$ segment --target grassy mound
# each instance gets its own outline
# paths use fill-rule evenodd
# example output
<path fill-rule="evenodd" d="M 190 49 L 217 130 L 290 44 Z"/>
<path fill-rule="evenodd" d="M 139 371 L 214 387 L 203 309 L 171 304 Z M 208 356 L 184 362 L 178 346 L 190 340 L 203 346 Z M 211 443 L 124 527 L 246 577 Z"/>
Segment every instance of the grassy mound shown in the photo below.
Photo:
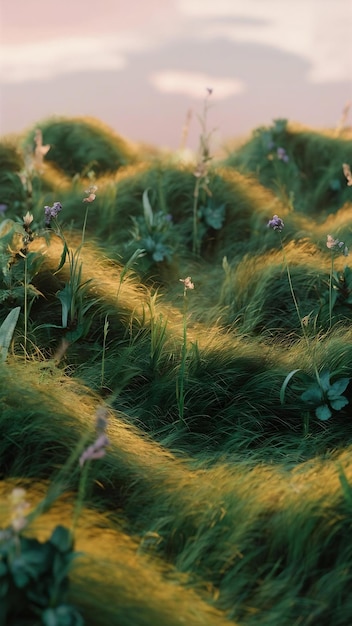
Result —
<path fill-rule="evenodd" d="M 226 161 L 187 165 L 160 153 L 136 162 L 119 151 L 116 137 L 88 120 L 68 120 L 41 125 L 43 143 L 52 145 L 37 165 L 31 151 L 5 139 L 0 147 L 0 176 L 4 176 L 3 203 L 7 205 L 0 217 L 0 623 L 11 626 L 105 626 L 204 625 L 345 626 L 352 621 L 351 585 L 352 421 L 352 275 L 347 248 L 351 245 L 351 193 L 340 162 L 350 163 L 349 140 L 278 124 L 268 132 L 260 128 L 249 142 Z M 332 201 L 326 182 L 336 175 L 340 185 Z M 275 141 L 271 159 L 263 148 L 269 134 Z M 294 161 L 299 177 L 286 176 Z M 321 163 L 309 171 L 316 153 Z"/>

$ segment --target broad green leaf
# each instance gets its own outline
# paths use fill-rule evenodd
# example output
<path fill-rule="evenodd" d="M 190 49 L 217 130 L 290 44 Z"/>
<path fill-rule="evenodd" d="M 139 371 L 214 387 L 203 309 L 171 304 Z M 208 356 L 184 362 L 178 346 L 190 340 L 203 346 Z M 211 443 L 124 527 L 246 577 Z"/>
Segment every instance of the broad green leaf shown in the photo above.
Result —
<path fill-rule="evenodd" d="M 55 272 L 56 273 L 60 271 L 60 270 L 64 265 L 65 264 L 68 252 L 68 248 L 66 242 L 64 242 L 64 245 L 62 254 L 60 260 L 59 265 Z"/>
<path fill-rule="evenodd" d="M 7 357 L 9 348 L 13 335 L 18 319 L 20 311 L 20 307 L 15 307 L 17 308 L 12 309 L 3 322 L 0 327 L 0 362 L 5 362 Z"/>
<path fill-rule="evenodd" d="M 66 552 L 72 549 L 73 544 L 71 532 L 65 527 L 61 525 L 57 525 L 50 538 L 50 542 L 61 552 Z"/>
<path fill-rule="evenodd" d="M 63 289 L 56 294 L 61 303 L 62 309 L 62 327 L 67 329 L 68 321 L 68 315 L 71 307 L 72 297 L 72 288 L 70 284 L 66 283 Z"/>
<path fill-rule="evenodd" d="M 332 400 L 330 400 L 330 404 L 333 409 L 336 410 L 340 410 L 349 403 L 348 399 L 344 396 L 340 396 Z"/>
<path fill-rule="evenodd" d="M 316 384 L 312 384 L 306 391 L 302 393 L 301 398 L 304 402 L 307 402 L 314 405 L 320 404 L 323 398 L 322 391 L 318 385 Z"/>
<path fill-rule="evenodd" d="M 318 407 L 317 407 L 315 411 L 316 416 L 319 420 L 324 421 L 328 420 L 332 415 L 331 411 L 327 405 L 322 405 Z"/>
<path fill-rule="evenodd" d="M 349 378 L 341 378 L 333 383 L 328 391 L 328 395 L 329 399 L 333 399 L 337 396 L 340 396 L 346 389 L 351 379 Z"/>
<path fill-rule="evenodd" d="M 331 387 L 330 382 L 330 372 L 327 370 L 325 370 L 319 375 L 320 383 L 324 391 L 328 391 L 330 388 Z"/>

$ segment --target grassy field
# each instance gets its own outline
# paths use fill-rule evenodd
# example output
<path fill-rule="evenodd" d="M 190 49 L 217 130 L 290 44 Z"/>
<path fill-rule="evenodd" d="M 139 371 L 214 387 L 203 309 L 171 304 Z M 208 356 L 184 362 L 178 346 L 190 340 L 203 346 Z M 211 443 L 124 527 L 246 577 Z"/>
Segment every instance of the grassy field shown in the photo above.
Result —
<path fill-rule="evenodd" d="M 190 162 L 180 152 L 168 153 L 131 144 L 98 121 L 83 119 L 49 119 L 21 135 L 1 138 L 0 149 L 0 626 L 226 626 L 349 626 L 352 622 L 352 409 L 352 278 L 348 250 L 352 243 L 352 136 L 348 129 L 320 132 L 278 119 L 269 127 L 256 129 L 247 141 L 219 157 L 211 156 L 210 135 L 203 124 L 199 153 Z"/>

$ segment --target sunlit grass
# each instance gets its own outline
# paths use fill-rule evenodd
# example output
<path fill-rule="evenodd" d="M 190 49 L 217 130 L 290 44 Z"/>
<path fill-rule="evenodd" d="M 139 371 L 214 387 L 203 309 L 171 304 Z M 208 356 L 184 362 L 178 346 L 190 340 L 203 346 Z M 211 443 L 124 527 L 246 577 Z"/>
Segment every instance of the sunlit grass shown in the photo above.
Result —
<path fill-rule="evenodd" d="M 68 598 L 88 625 L 146 626 L 186 624 L 192 625 L 345 626 L 352 620 L 350 519 L 352 510 L 351 340 L 352 292 L 348 258 L 337 254 L 333 265 L 337 281 L 331 286 L 331 254 L 325 243 L 329 234 L 351 246 L 351 190 L 342 174 L 342 162 L 351 162 L 351 139 L 344 134 L 317 133 L 287 124 L 259 130 L 223 162 L 212 161 L 206 173 L 212 201 L 209 224 L 194 209 L 195 165 L 145 150 L 138 151 L 94 120 L 49 120 L 41 125 L 44 143 L 53 144 L 40 172 L 25 166 L 19 138 L 8 139 L 0 145 L 1 219 L 0 326 L 16 305 L 21 310 L 6 359 L 0 365 L 0 527 L 9 523 L 9 495 L 15 486 L 24 487 L 32 507 L 52 496 L 52 503 L 23 533 L 46 541 L 57 524 L 72 528 L 78 556 L 71 571 Z M 346 378 L 346 403 L 324 422 L 302 398 L 315 376 L 328 371 L 333 382 Z M 84 490 L 80 465 L 69 461 L 79 448 L 94 440 L 94 420 L 101 405 L 108 413 L 106 453 L 88 466 Z M 72 269 L 63 257 L 64 244 L 82 265 L 78 283 L 87 285 L 69 328 L 63 326 L 60 293 L 72 278 Z M 172 259 L 161 259 L 132 236 L 134 219 L 144 220 L 143 244 L 161 234 L 151 226 L 155 215 L 167 216 L 168 226 L 156 244 L 172 246 Z M 44 230 L 44 206 L 61 201 L 60 223 Z M 40 263 L 24 276 L 21 269 L 26 252 L 37 253 Z M 33 241 L 23 242 L 23 215 L 33 213 Z M 285 221 L 281 246 L 279 234 L 266 226 L 275 213 Z M 290 159 L 275 161 L 275 152 L 264 143 L 270 135 Z M 82 202 L 92 182 L 98 188 L 92 204 Z M 195 287 L 185 301 L 183 280 L 190 275 Z M 211 211 L 223 205 L 225 219 L 220 228 Z M 78 338 L 73 334 L 80 313 L 86 324 Z M 23 301 L 24 284 L 33 286 L 33 302 L 26 291 L 26 308 Z M 201 244 L 194 255 L 194 221 Z M 147 189 L 151 211 L 146 216 L 143 195 Z M 209 198 L 201 192 L 196 205 L 204 208 Z M 30 147 L 34 130 L 23 141 Z M 292 299 L 292 289 L 296 299 L 302 322 Z M 180 372 L 183 384 L 180 404 Z"/>

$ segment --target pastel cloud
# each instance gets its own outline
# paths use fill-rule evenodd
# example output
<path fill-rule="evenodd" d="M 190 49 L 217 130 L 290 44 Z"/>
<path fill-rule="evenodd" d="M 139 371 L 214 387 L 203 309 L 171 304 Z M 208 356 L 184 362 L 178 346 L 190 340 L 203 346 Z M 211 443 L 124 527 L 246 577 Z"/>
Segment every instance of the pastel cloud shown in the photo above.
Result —
<path fill-rule="evenodd" d="M 151 83 L 155 88 L 164 93 L 176 93 L 186 95 L 195 99 L 204 99 L 207 87 L 213 89 L 212 99 L 222 100 L 234 95 L 242 94 L 245 90 L 245 84 L 241 81 L 237 79 L 216 77 L 203 73 L 169 70 L 157 72 L 150 75 L 149 79 Z"/>
<path fill-rule="evenodd" d="M 68 73 L 111 70 L 120 71 L 127 65 L 127 55 L 128 51 L 140 49 L 141 44 L 136 40 L 132 39 L 128 40 L 118 39 L 114 37 L 69 37 L 16 45 L 1 45 L 0 70 L 0 80 L 4 83 L 16 83 L 34 80 L 41 80 Z"/>
<path fill-rule="evenodd" d="M 339 0 L 339 4 L 312 0 L 301 2 L 290 2 L 279 0 L 248 0 L 244 3 L 238 0 L 178 0 L 178 7 L 183 17 L 200 20 L 196 34 L 204 39 L 220 37 L 237 42 L 246 42 L 267 45 L 295 55 L 305 59 L 311 66 L 306 76 L 307 80 L 317 83 L 345 81 L 351 81 L 350 60 L 352 56 L 352 39 L 350 35 L 352 24 L 352 0 Z"/>

